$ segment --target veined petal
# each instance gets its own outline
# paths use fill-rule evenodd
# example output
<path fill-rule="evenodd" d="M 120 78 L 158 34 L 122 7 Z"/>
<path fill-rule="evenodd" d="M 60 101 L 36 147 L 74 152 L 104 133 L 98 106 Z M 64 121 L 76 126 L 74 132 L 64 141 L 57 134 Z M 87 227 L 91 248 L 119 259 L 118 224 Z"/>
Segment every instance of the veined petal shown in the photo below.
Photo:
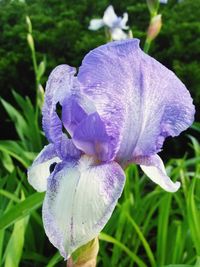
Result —
<path fill-rule="evenodd" d="M 118 28 L 113 28 L 111 31 L 111 33 L 112 39 L 117 41 L 118 40 L 124 40 L 128 38 L 128 36 L 122 29 Z"/>
<path fill-rule="evenodd" d="M 180 182 L 173 182 L 167 174 L 162 160 L 161 159 L 158 155 L 152 155 L 154 156 L 146 157 L 137 157 L 133 159 L 135 163 L 140 164 L 141 169 L 142 169 L 147 176 L 154 182 L 159 185 L 165 190 L 169 192 L 176 192 L 180 187 Z"/>
<path fill-rule="evenodd" d="M 76 147 L 81 150 L 85 152 L 88 155 L 96 157 L 98 160 L 103 161 L 109 161 L 112 159 L 113 155 L 113 150 L 111 142 L 111 139 L 106 132 L 104 123 L 102 121 L 99 116 L 97 112 L 95 112 L 86 117 L 76 128 L 73 135 L 73 141 Z"/>
<path fill-rule="evenodd" d="M 110 28 L 112 28 L 119 20 L 119 19 L 115 13 L 114 9 L 112 5 L 108 6 L 104 13 L 103 20 L 104 24 Z"/>
<path fill-rule="evenodd" d="M 61 254 L 64 258 L 68 258 L 73 251 L 82 245 L 88 242 L 98 235 L 110 217 L 117 202 L 122 192 L 125 180 L 125 174 L 119 165 L 114 162 L 102 164 L 98 165 L 91 157 L 84 156 L 83 155 L 79 161 L 66 161 L 68 162 L 58 164 L 54 172 L 49 178 L 48 183 L 48 187 L 43 206 L 43 220 L 46 233 L 53 245 L 58 248 Z"/>
<path fill-rule="evenodd" d="M 59 155 L 60 154 L 62 159 L 64 160 L 71 159 L 75 159 L 75 160 L 79 159 L 82 153 L 74 144 L 72 140 L 73 139 L 68 139 L 63 133 L 61 141 L 61 147 L 59 151 Z"/>
<path fill-rule="evenodd" d="M 139 47 L 139 41 L 136 39 L 130 39 L 125 41 L 112 42 L 97 48 L 90 52 L 84 59 L 79 71 L 78 78 L 81 88 L 87 96 L 91 98 L 95 105 L 99 114 L 105 125 L 108 135 L 113 137 L 112 143 L 115 148 L 117 160 L 122 161 L 130 160 L 136 156 L 148 156 L 159 152 L 166 137 L 179 135 L 181 131 L 187 129 L 193 122 L 195 112 L 191 96 L 182 82 L 169 70 L 157 61 L 143 52 Z"/>
<path fill-rule="evenodd" d="M 32 185 L 34 189 L 40 192 L 46 191 L 47 185 L 47 179 L 51 172 L 50 167 L 52 164 L 57 163 L 61 161 L 59 157 L 58 157 L 53 144 L 49 144 L 49 145 L 44 147 L 43 149 L 36 158 L 33 163 L 31 167 L 29 167 L 28 172 L 28 182 Z"/>
<path fill-rule="evenodd" d="M 94 31 L 99 29 L 104 26 L 104 23 L 102 19 L 92 19 L 90 22 L 90 24 L 88 28 L 90 30 L 94 30 Z"/>
<path fill-rule="evenodd" d="M 56 143 L 56 149 L 59 150 L 61 145 L 62 133 L 62 123 L 56 111 L 56 106 L 58 103 L 61 105 L 66 97 L 68 97 L 72 92 L 77 90 L 77 84 L 76 77 L 74 77 L 75 73 L 76 73 L 76 69 L 71 67 L 67 65 L 60 65 L 53 70 L 49 77 L 46 88 L 45 95 L 45 99 L 43 109 L 43 129 L 50 143 Z"/>
<path fill-rule="evenodd" d="M 69 132 L 72 137 L 73 133 L 76 128 L 81 121 L 86 118 L 89 114 L 93 113 L 97 110 L 96 109 L 92 101 L 90 100 L 85 96 L 81 95 L 81 92 L 77 95 L 74 94 L 67 98 L 63 101 L 62 110 L 62 122 L 67 131 Z"/>

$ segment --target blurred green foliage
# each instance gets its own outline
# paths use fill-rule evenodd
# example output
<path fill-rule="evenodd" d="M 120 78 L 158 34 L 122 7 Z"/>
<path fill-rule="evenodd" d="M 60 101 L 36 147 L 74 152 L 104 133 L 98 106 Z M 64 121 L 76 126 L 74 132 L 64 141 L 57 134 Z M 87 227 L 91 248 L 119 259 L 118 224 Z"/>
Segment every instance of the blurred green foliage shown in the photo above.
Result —
<path fill-rule="evenodd" d="M 200 0 L 185 0 L 174 6 L 172 1 L 169 1 L 169 3 L 165 8 L 164 6 L 162 11 L 163 17 L 163 27 L 161 32 L 158 38 L 155 43 L 152 53 L 157 58 L 166 66 L 173 70 L 185 84 L 192 94 L 196 104 L 197 110 L 200 102 L 200 32 Z"/>
<path fill-rule="evenodd" d="M 128 23 L 131 27 L 134 37 L 140 38 L 143 42 L 145 37 L 144 33 L 148 25 L 149 15 L 145 0 L 129 0 L 123 1 L 115 0 L 111 1 L 105 0 L 98 1 L 90 0 L 75 1 L 71 0 L 60 1 L 54 0 L 38 0 L 16 1 L 1 0 L 0 5 L 0 86 L 4 97 L 9 95 L 10 89 L 16 89 L 26 95 L 32 95 L 31 88 L 33 89 L 33 76 L 30 62 L 29 51 L 26 44 L 26 33 L 25 16 L 29 15 L 32 21 L 34 28 L 33 36 L 36 37 L 36 45 L 37 55 L 41 60 L 44 54 L 47 60 L 47 71 L 43 81 L 45 81 L 51 69 L 61 63 L 65 63 L 75 66 L 79 66 L 84 55 L 93 48 L 105 42 L 104 29 L 97 32 L 89 31 L 88 28 L 89 22 L 92 17 L 101 17 L 106 7 L 111 3 L 115 8 L 117 14 L 122 15 L 124 11 L 129 13 L 129 19 Z M 161 11 L 163 15 L 163 27 L 161 33 L 151 51 L 152 54 L 167 66 L 173 69 L 192 92 L 194 98 L 197 104 L 200 100 L 200 92 L 199 88 L 200 80 L 200 64 L 199 60 L 200 54 L 200 25 L 199 21 L 200 13 L 200 0 L 185 0 L 178 4 L 175 0 L 169 0 L 168 5 L 161 5 Z"/>

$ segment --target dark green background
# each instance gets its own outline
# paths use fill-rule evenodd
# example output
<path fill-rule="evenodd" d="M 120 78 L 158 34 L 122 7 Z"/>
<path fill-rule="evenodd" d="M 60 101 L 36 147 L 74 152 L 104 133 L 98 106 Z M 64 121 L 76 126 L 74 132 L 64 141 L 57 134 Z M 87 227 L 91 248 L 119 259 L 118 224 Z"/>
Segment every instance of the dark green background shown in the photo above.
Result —
<path fill-rule="evenodd" d="M 126 0 L 122 1 L 118 0 L 111 1 L 103 0 L 99 1 L 89 0 L 65 0 L 61 1 L 53 0 L 28 0 L 24 3 L 19 1 L 12 1 L 4 0 L 0 2 L 0 84 L 1 96 L 12 103 L 11 89 L 14 89 L 23 95 L 34 97 L 34 76 L 30 53 L 26 40 L 27 30 L 27 26 L 25 22 L 25 16 L 29 15 L 31 19 L 33 27 L 33 33 L 36 45 L 37 56 L 40 61 L 46 56 L 47 68 L 43 80 L 43 86 L 51 70 L 57 65 L 61 63 L 65 63 L 77 67 L 81 64 L 81 60 L 88 51 L 106 42 L 103 28 L 95 32 L 88 30 L 89 20 L 94 17 L 100 17 L 109 4 L 113 5 L 117 14 L 122 16 L 123 12 L 128 12 L 129 16 L 128 24 L 131 28 L 134 36 L 141 39 L 141 46 L 143 46 L 145 37 L 145 33 L 149 20 L 149 14 L 145 0 Z M 161 33 L 152 46 L 149 53 L 156 58 L 176 73 L 186 85 L 190 91 L 194 99 L 197 110 L 197 120 L 198 120 L 200 97 L 200 19 L 200 0 L 185 0 L 178 4 L 176 0 L 169 0 L 167 5 L 160 5 L 160 11 L 163 16 L 163 25 Z M 3 127 L 0 134 L 3 139 L 15 138 L 14 128 L 9 121 L 5 121 L 6 115 L 1 107 L 1 112 L 3 119 L 1 126 Z"/>

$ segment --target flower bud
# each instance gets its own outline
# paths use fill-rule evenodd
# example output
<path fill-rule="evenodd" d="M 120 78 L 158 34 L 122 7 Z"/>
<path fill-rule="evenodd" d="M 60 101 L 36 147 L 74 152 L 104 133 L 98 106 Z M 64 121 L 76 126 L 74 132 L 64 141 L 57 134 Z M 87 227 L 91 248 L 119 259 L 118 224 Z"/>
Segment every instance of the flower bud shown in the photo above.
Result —
<path fill-rule="evenodd" d="M 32 33 L 32 24 L 29 16 L 26 16 L 26 21 L 28 28 L 28 32 L 31 33 Z"/>
<path fill-rule="evenodd" d="M 32 36 L 29 32 L 27 35 L 27 41 L 31 50 L 33 51 L 34 49 L 34 41 Z"/>
<path fill-rule="evenodd" d="M 159 0 L 147 0 L 147 2 L 148 8 L 151 14 L 153 15 L 157 14 L 158 9 L 159 5 Z"/>
<path fill-rule="evenodd" d="M 37 99 L 37 103 L 41 110 L 42 110 L 42 109 L 44 102 L 44 90 L 41 84 L 39 84 L 37 90 L 38 90 Z"/>
<path fill-rule="evenodd" d="M 161 29 L 162 23 L 162 19 L 161 14 L 158 15 L 152 18 L 147 32 L 147 38 L 151 41 L 155 39 L 159 33 Z"/>

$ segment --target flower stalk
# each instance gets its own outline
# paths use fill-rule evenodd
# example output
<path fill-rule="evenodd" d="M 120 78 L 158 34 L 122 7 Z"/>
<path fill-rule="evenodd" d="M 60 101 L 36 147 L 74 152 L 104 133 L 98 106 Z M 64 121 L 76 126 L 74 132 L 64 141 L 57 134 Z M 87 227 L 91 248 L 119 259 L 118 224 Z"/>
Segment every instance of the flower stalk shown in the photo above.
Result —
<path fill-rule="evenodd" d="M 162 18 L 161 14 L 158 14 L 159 5 L 159 1 L 157 0 L 147 0 L 147 4 L 150 14 L 151 17 L 149 25 L 147 30 L 147 34 L 144 46 L 144 52 L 148 53 L 152 42 L 158 35 L 160 32 L 162 25 Z"/>

